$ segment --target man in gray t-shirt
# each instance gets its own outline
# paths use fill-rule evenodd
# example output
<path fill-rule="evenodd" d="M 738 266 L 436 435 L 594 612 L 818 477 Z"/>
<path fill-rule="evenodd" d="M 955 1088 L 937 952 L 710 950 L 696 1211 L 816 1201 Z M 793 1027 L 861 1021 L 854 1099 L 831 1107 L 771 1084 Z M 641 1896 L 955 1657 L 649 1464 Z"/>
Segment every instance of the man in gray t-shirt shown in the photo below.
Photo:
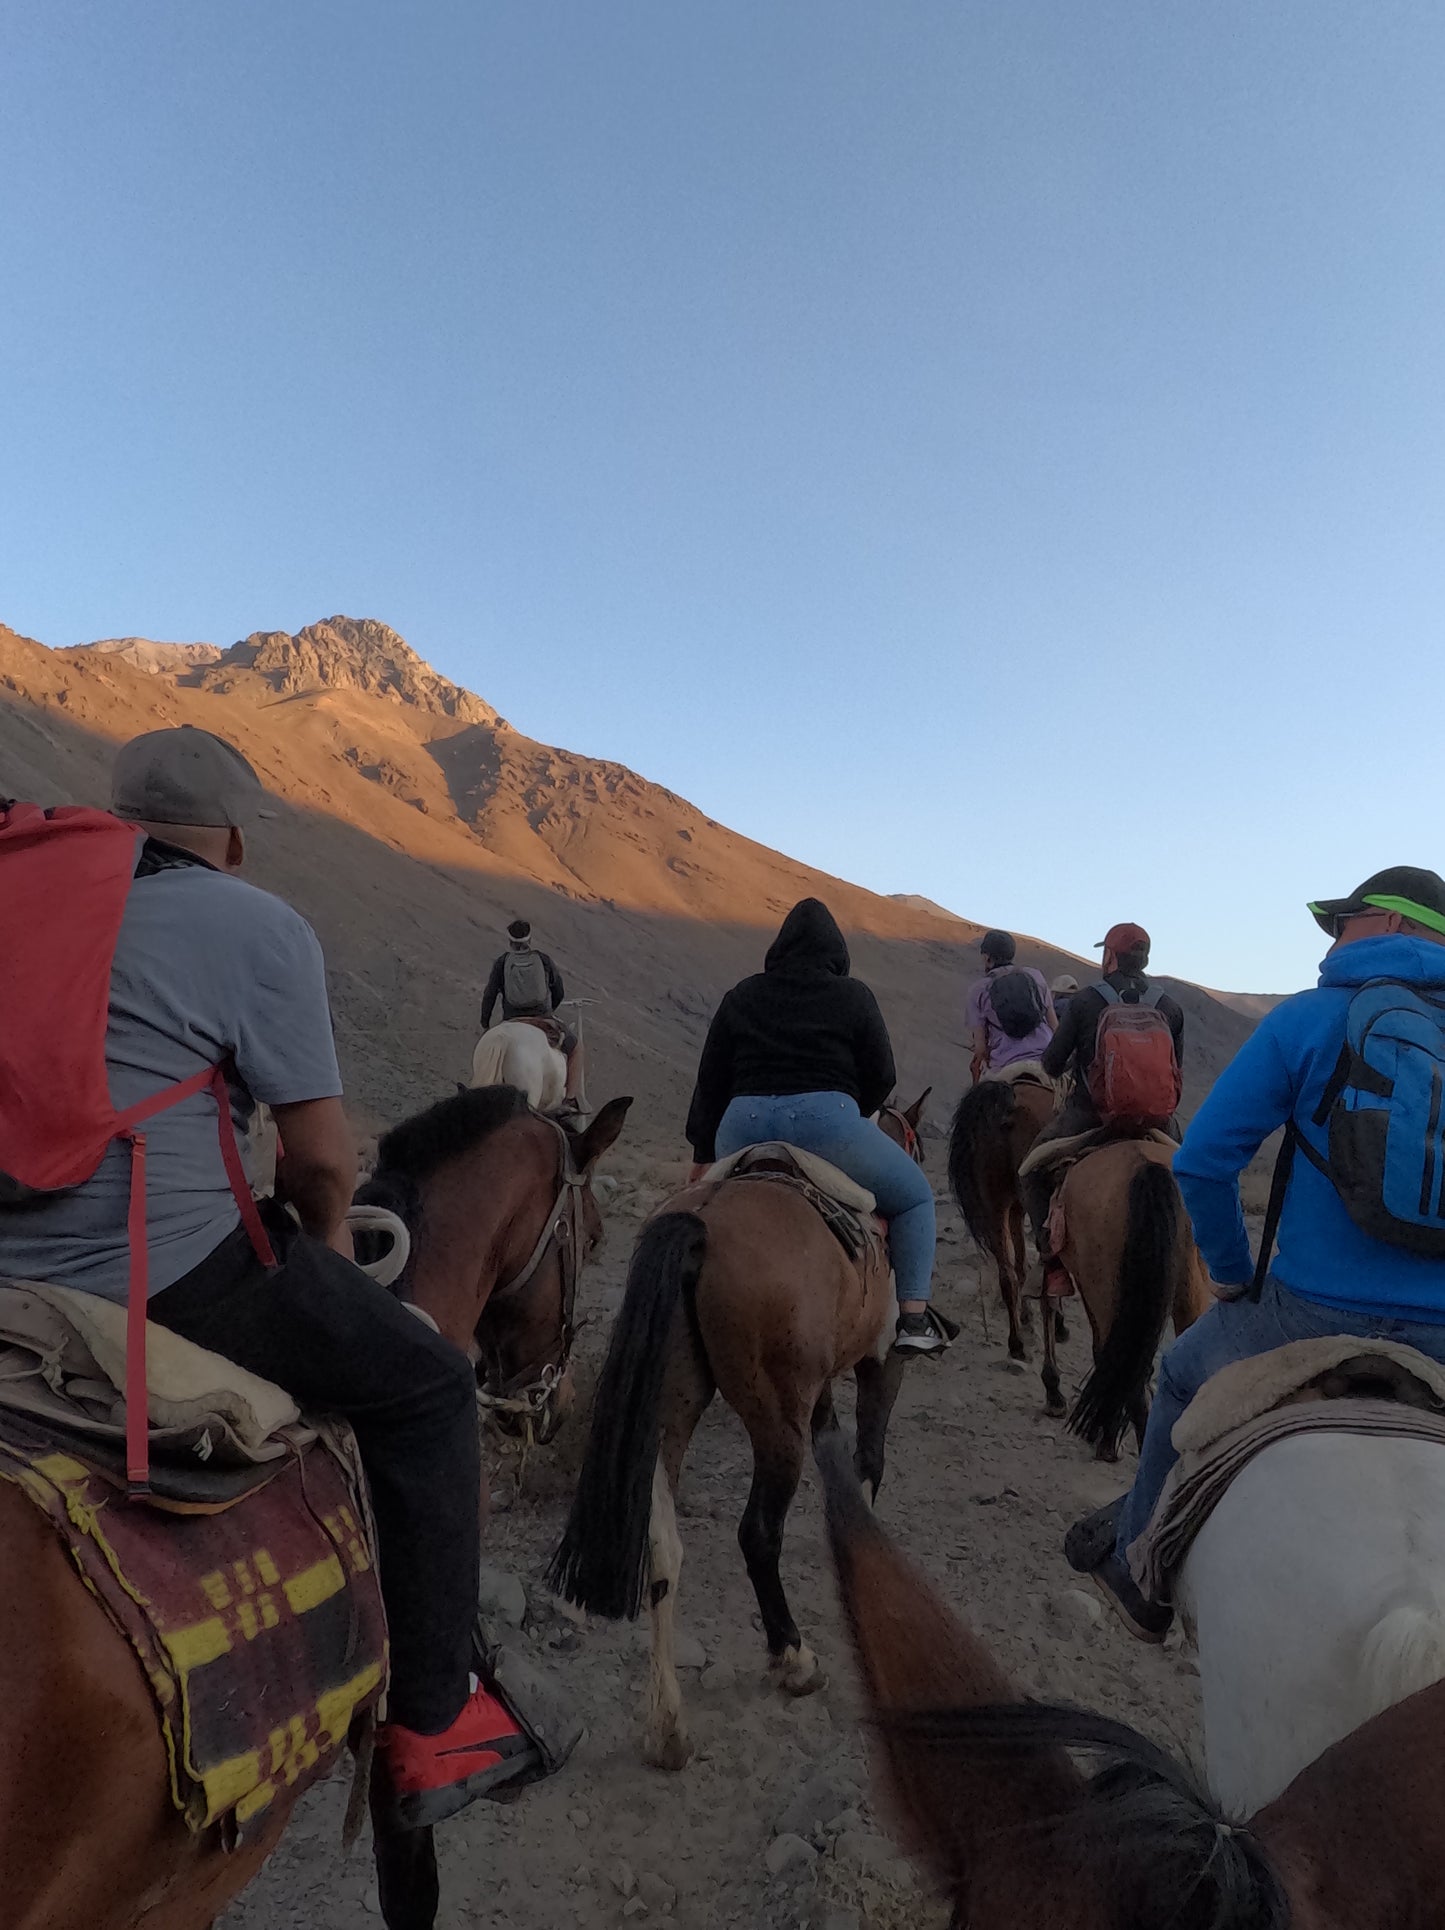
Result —
<path fill-rule="evenodd" d="M 428 1824 L 531 1766 L 536 1752 L 505 1709 L 470 1677 L 480 1541 L 481 1474 L 473 1371 L 466 1356 L 353 1265 L 346 1217 L 356 1181 L 356 1149 L 344 1115 L 320 948 L 307 922 L 283 902 L 240 881 L 247 826 L 267 812 L 257 773 L 234 748 L 207 732 L 184 727 L 149 733 L 122 748 L 115 765 L 112 809 L 145 834 L 113 956 L 105 1053 L 113 1104 L 123 1109 L 222 1062 L 228 1065 L 233 1120 L 246 1126 L 259 1100 L 272 1106 L 284 1152 L 277 1181 L 300 1221 L 263 1208 L 273 1258 L 257 1257 L 227 1180 L 210 1089 L 159 1112 L 146 1123 L 149 1319 L 286 1388 L 303 1408 L 350 1420 L 369 1481 L 391 1645 L 388 1715 L 377 1742 L 405 1820 Z M 124 1300 L 128 1284 L 128 1158 L 114 1146 L 88 1181 L 59 1195 L 0 1207 L 0 1276 L 28 1277 Z M 4 1023 L 25 1025 L 25 1013 L 7 1010 Z"/>
<path fill-rule="evenodd" d="M 273 1107 L 340 1098 L 342 1087 L 334 1046 L 321 949 L 308 923 L 283 901 L 207 864 L 158 852 L 149 846 L 128 899 L 113 959 L 106 1050 L 112 1101 L 120 1111 L 221 1061 L 231 1062 L 232 1116 L 239 1133 L 248 1129 L 257 1100 Z M 212 1093 L 204 1091 L 158 1113 L 146 1126 L 149 1285 L 153 1296 L 190 1272 L 231 1233 L 241 1220 L 219 1149 Z M 0 1215 L 0 1275 L 55 1281 L 124 1302 L 128 1283 L 129 1157 L 116 1143 L 87 1183 L 16 1214 Z"/>

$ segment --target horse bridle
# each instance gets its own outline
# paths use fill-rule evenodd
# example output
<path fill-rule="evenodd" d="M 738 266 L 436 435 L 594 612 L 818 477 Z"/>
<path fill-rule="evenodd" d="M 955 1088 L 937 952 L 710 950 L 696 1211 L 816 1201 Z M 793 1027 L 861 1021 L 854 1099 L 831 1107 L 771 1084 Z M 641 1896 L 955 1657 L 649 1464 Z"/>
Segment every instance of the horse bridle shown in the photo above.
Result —
<path fill-rule="evenodd" d="M 917 1163 L 922 1164 L 919 1137 L 917 1130 L 901 1108 L 893 1105 L 886 1105 L 879 1108 L 879 1118 L 889 1118 L 897 1124 L 902 1134 L 902 1149 Z"/>
<path fill-rule="evenodd" d="M 575 1335 L 575 1307 L 585 1242 L 584 1195 L 589 1175 L 574 1164 L 572 1140 L 562 1124 L 544 1113 L 533 1113 L 554 1131 L 559 1143 L 559 1189 L 530 1256 L 516 1275 L 499 1286 L 491 1297 L 492 1304 L 524 1291 L 553 1251 L 558 1251 L 562 1283 L 562 1317 L 556 1353 L 538 1369 L 527 1368 L 502 1384 L 494 1385 L 489 1369 L 487 1383 L 478 1383 L 477 1402 L 483 1419 L 505 1416 L 521 1419 L 529 1446 L 535 1434 L 545 1434 L 552 1406 L 565 1376 Z"/>

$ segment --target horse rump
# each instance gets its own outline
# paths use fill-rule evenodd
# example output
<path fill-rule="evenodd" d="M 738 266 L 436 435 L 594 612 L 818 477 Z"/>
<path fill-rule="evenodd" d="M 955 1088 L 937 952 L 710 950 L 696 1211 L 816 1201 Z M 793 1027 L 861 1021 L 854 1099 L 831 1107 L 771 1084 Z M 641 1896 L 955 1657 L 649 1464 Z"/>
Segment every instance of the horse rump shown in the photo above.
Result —
<path fill-rule="evenodd" d="M 1098 1347 L 1093 1366 L 1068 1421 L 1071 1430 L 1102 1453 L 1116 1455 L 1126 1427 L 1140 1409 L 1172 1301 L 1175 1270 L 1179 1260 L 1182 1201 L 1170 1168 L 1151 1160 L 1142 1163 L 1130 1182 L 1126 1231 L 1120 1262 L 1113 1321 Z"/>
<path fill-rule="evenodd" d="M 609 1619 L 633 1619 L 640 1610 L 646 1570 L 654 1470 L 659 1449 L 662 1389 L 676 1309 L 693 1296 L 706 1252 L 706 1225 L 697 1214 L 671 1211 L 652 1221 L 639 1239 L 597 1387 L 589 1439 L 564 1535 L 548 1569 L 548 1584 L 574 1604 Z"/>
<path fill-rule="evenodd" d="M 997 1228 L 998 1201 L 1010 1199 L 1016 1182 L 1008 1140 L 1016 1103 L 1013 1085 L 997 1079 L 981 1081 L 964 1092 L 952 1120 L 948 1154 L 949 1182 L 972 1239 L 985 1251 L 991 1251 Z"/>

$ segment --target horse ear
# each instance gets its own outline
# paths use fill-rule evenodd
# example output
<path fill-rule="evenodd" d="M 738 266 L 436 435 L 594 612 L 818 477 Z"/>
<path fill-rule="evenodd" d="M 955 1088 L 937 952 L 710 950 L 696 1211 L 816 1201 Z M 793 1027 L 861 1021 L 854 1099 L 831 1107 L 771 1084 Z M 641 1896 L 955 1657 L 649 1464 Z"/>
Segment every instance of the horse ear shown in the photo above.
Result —
<path fill-rule="evenodd" d="M 633 1100 L 631 1096 L 614 1098 L 602 1108 L 583 1133 L 578 1135 L 573 1146 L 574 1158 L 579 1169 L 589 1171 L 618 1138 Z"/>
<path fill-rule="evenodd" d="M 919 1126 L 923 1109 L 933 1089 L 931 1085 L 922 1092 L 912 1106 L 906 1109 L 904 1116 L 912 1128 L 916 1131 Z"/>
<path fill-rule="evenodd" d="M 875 1722 L 875 1759 L 902 1843 L 958 1898 L 966 1891 L 978 1843 L 998 1826 L 999 1762 L 936 1746 L 899 1725 L 899 1717 L 1017 1700 L 1005 1674 L 976 1637 L 945 1606 L 930 1584 L 894 1547 L 869 1511 L 841 1433 L 822 1436 L 814 1447 L 825 1491 L 829 1531 L 841 1594 L 868 1703 Z"/>

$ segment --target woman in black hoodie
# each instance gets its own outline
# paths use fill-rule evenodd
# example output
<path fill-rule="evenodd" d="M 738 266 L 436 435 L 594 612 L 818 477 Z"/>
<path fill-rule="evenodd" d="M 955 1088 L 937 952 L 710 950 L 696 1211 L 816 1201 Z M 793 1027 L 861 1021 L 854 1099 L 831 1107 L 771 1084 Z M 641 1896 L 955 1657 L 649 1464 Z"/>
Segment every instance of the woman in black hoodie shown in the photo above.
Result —
<path fill-rule="evenodd" d="M 764 972 L 745 979 L 725 995 L 709 1027 L 686 1128 L 696 1161 L 703 1165 L 753 1144 L 777 1139 L 816 1153 L 872 1192 L 887 1221 L 901 1308 L 895 1347 L 907 1352 L 936 1353 L 947 1338 L 929 1308 L 935 1241 L 933 1190 L 913 1159 L 883 1133 L 871 1118 L 893 1090 L 895 1071 L 890 1041 L 874 994 L 851 976 L 847 943 L 826 905 L 811 897 L 793 907 L 766 956 Z"/>

